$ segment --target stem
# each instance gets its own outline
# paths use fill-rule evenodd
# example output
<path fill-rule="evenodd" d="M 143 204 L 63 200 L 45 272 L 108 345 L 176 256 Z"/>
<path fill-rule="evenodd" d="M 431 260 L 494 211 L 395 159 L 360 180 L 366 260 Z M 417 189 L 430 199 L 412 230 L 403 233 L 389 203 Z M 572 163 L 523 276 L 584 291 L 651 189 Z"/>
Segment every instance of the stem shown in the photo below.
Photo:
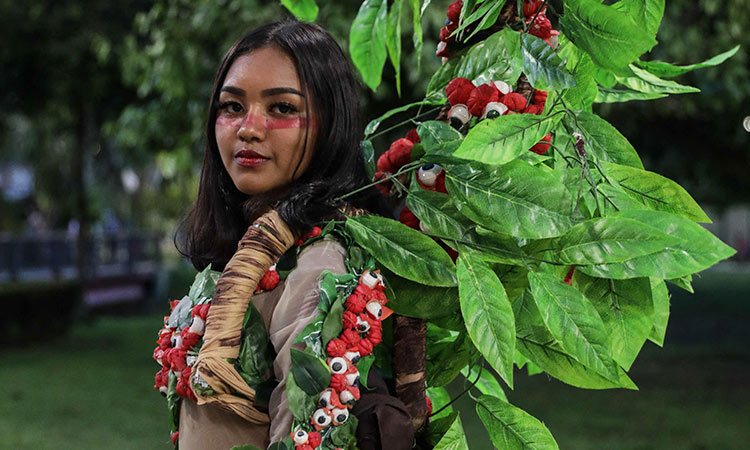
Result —
<path fill-rule="evenodd" d="M 483 365 L 480 365 L 480 369 L 474 382 L 467 388 L 454 398 L 450 400 L 447 404 L 441 407 L 441 408 L 429 415 L 429 417 L 435 416 L 441 412 L 452 404 L 459 399 L 468 392 L 474 387 L 475 387 L 479 380 L 483 369 Z"/>
<path fill-rule="evenodd" d="M 368 184 L 348 193 L 334 199 L 333 201 L 334 205 L 342 200 L 358 193 L 383 182 L 390 180 L 396 181 L 394 178 L 404 173 L 422 165 L 424 163 L 420 161 L 413 161 L 413 162 L 406 164 L 399 169 L 396 173 L 388 175 L 384 178 Z"/>
<path fill-rule="evenodd" d="M 418 123 L 414 120 L 420 117 L 431 113 L 437 111 L 442 108 L 442 105 L 428 110 L 423 113 L 421 111 L 421 107 L 424 105 L 420 105 L 417 115 L 411 118 L 407 119 L 379 132 L 372 135 L 367 138 L 371 140 L 386 133 L 402 126 L 408 122 L 413 122 L 418 125 Z"/>

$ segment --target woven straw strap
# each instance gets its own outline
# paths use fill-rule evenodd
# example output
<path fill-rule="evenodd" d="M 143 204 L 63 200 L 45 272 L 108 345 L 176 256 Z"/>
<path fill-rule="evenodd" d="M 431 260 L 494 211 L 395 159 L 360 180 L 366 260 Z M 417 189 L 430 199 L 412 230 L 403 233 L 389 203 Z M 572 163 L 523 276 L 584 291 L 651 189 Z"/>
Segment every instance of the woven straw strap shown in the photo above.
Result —
<path fill-rule="evenodd" d="M 268 415 L 254 407 L 255 391 L 249 387 L 229 360 L 237 359 L 239 353 L 243 320 L 251 298 L 258 284 L 266 272 L 295 241 L 293 234 L 277 212 L 273 210 L 258 218 L 248 229 L 238 244 L 238 250 L 229 261 L 216 285 L 215 291 L 208 313 L 203 345 L 200 350 L 191 378 L 199 404 L 214 403 L 237 414 L 252 423 L 266 424 L 270 422 Z M 210 395 L 204 395 L 206 384 L 214 392 Z"/>

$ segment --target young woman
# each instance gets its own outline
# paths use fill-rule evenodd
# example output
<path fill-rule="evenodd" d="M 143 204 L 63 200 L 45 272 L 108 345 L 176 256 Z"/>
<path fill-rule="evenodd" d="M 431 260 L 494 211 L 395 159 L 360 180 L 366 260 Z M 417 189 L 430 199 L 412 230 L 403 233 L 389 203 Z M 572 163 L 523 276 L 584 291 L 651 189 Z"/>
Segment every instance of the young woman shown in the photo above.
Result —
<path fill-rule="evenodd" d="M 292 416 L 286 402 L 285 387 L 290 365 L 290 348 L 304 347 L 292 341 L 315 316 L 319 294 L 318 277 L 324 269 L 336 273 L 347 273 L 344 247 L 335 240 L 323 239 L 305 248 L 298 256 L 296 267 L 277 287 L 257 294 L 240 289 L 234 278 L 254 277 L 256 284 L 271 264 L 308 230 L 338 216 L 340 208 L 363 208 L 378 213 L 379 196 L 371 188 L 340 203 L 335 199 L 368 183 L 359 138 L 356 84 L 346 58 L 330 34 L 315 24 L 286 21 L 259 27 L 236 42 L 225 56 L 216 75 L 209 109 L 206 146 L 198 197 L 176 238 L 179 250 L 201 271 L 210 264 L 213 270 L 223 270 L 206 321 L 202 347 L 193 366 L 191 384 L 198 400 L 183 399 L 179 414 L 179 449 L 228 449 L 235 445 L 254 444 L 263 448 L 290 435 Z M 252 352 L 256 368 L 269 364 L 273 373 L 240 374 L 230 362 L 241 352 Z M 242 324 L 256 313 L 267 334 L 254 337 L 253 346 Z M 261 256 L 240 256 L 240 249 L 260 248 Z"/>

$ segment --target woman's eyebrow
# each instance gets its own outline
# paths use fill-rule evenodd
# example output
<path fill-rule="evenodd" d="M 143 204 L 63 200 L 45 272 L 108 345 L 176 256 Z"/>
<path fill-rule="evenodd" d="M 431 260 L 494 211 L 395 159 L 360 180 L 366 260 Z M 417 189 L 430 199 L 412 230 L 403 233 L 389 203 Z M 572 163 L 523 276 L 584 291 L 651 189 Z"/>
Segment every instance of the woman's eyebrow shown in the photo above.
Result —
<path fill-rule="evenodd" d="M 237 87 L 231 86 L 223 86 L 220 90 L 220 92 L 227 92 L 234 95 L 242 97 L 244 97 L 246 92 L 242 89 Z"/>
<path fill-rule="evenodd" d="M 294 88 L 288 87 L 279 87 L 273 88 L 265 89 L 261 91 L 261 96 L 271 96 L 288 93 L 299 95 L 301 97 L 305 97 L 303 93 L 298 90 Z"/>

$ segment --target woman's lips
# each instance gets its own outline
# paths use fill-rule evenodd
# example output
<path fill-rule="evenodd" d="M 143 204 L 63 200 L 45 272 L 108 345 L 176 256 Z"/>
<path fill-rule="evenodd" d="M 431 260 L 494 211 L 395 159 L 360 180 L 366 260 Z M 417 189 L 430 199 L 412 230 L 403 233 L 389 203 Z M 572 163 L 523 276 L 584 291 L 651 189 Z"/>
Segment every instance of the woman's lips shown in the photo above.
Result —
<path fill-rule="evenodd" d="M 252 150 L 245 149 L 241 150 L 235 154 L 235 160 L 238 165 L 246 167 L 254 167 L 258 166 L 262 164 L 269 159 Z"/>

